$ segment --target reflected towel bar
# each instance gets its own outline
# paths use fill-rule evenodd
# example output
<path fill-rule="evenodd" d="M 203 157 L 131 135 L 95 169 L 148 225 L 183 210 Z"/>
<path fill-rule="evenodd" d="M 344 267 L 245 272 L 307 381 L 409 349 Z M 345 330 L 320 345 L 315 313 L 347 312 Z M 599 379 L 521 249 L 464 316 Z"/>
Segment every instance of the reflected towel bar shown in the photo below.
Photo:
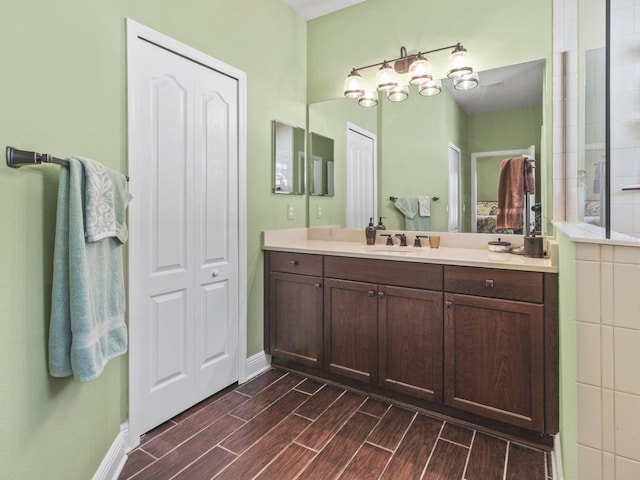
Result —
<path fill-rule="evenodd" d="M 9 167 L 18 168 L 27 165 L 38 165 L 44 163 L 51 163 L 60 165 L 65 167 L 69 167 L 69 162 L 64 159 L 58 158 L 46 153 L 40 153 L 32 151 L 28 151 L 20 150 L 10 146 L 6 146 L 6 162 Z M 125 180 L 129 181 L 129 177 L 127 175 Z"/>
<path fill-rule="evenodd" d="M 399 197 L 391 196 L 390 195 L 389 200 L 395 202 L 398 198 Z M 431 197 L 431 200 L 434 201 L 438 201 L 439 199 L 439 197 Z"/>

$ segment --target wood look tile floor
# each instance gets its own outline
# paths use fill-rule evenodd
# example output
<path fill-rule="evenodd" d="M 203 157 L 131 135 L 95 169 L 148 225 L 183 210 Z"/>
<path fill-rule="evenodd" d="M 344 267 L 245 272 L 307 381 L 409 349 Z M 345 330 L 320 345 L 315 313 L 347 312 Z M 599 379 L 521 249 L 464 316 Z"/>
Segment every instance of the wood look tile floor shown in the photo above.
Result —
<path fill-rule="evenodd" d="M 463 427 L 294 374 L 272 369 L 242 385 L 220 392 L 146 434 L 139 447 L 131 452 L 119 479 L 185 479 L 192 480 L 224 479 L 243 480 L 329 479 L 458 480 L 551 480 L 551 459 L 548 453 Z"/>

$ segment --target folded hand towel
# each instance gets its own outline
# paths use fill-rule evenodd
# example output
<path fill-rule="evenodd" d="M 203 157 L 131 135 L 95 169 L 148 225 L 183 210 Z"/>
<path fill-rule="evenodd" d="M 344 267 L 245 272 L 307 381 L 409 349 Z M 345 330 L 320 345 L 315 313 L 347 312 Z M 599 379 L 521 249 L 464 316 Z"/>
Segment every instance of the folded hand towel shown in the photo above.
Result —
<path fill-rule="evenodd" d="M 418 196 L 417 199 L 419 207 L 419 215 L 424 217 L 425 216 L 430 216 L 430 209 L 431 205 L 429 196 Z"/>
<path fill-rule="evenodd" d="M 84 207 L 85 234 L 88 242 L 93 242 L 116 235 L 116 221 L 115 214 L 113 185 L 110 177 L 107 173 L 105 167 L 99 163 L 89 159 L 81 157 L 73 157 L 81 162 L 85 172 Z"/>
<path fill-rule="evenodd" d="M 61 377 L 74 375 L 81 381 L 89 381 L 100 375 L 107 361 L 125 353 L 127 348 L 127 329 L 124 321 L 125 303 L 122 244 L 115 236 L 118 232 L 99 241 L 88 242 L 85 237 L 83 203 L 86 175 L 82 162 L 76 158 L 69 158 L 69 168 L 60 169 L 52 293 L 52 307 L 49 337 L 49 371 L 52 376 Z M 114 208 L 119 205 L 125 207 L 130 197 L 115 189 L 113 193 Z M 116 215 L 124 224 L 124 211 Z M 119 232 L 126 241 L 126 230 Z"/>

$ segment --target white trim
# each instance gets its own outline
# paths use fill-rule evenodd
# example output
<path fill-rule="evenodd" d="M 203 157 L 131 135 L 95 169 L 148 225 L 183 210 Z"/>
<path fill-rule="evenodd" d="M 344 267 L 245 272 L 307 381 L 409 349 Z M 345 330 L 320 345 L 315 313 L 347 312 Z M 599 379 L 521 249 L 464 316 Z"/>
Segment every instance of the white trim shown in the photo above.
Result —
<path fill-rule="evenodd" d="M 119 432 L 94 475 L 92 480 L 117 480 L 127 460 L 127 446 L 129 442 L 129 427 L 127 422 L 121 424 Z"/>
<path fill-rule="evenodd" d="M 189 46 L 127 18 L 126 22 L 127 40 L 127 71 L 131 71 L 131 66 L 137 58 L 134 38 L 143 38 L 159 46 L 191 59 L 208 67 L 236 79 L 238 83 L 238 249 L 238 365 L 238 382 L 245 382 L 247 378 L 246 364 L 247 324 L 247 250 L 246 191 L 246 160 L 247 84 L 246 73 Z M 140 435 L 144 433 L 136 423 L 135 413 L 136 409 L 134 405 L 137 374 L 130 367 L 129 382 L 129 416 L 130 434 L 128 435 L 131 449 L 138 445 Z M 134 115 L 134 109 L 128 108 L 128 139 L 136 138 Z M 131 75 L 127 74 L 128 90 L 128 106 L 135 105 L 135 88 Z M 128 148 L 128 159 L 134 158 L 133 142 L 129 141 Z M 131 272 L 133 262 L 129 262 L 129 277 Z"/>
<path fill-rule="evenodd" d="M 238 382 L 243 383 L 262 373 L 270 368 L 271 364 L 271 356 L 267 354 L 263 351 L 261 351 L 253 355 L 246 360 L 246 364 L 245 373 L 246 375 L 245 380 Z"/>
<path fill-rule="evenodd" d="M 552 478 L 555 480 L 562 480 L 564 479 L 563 475 L 561 450 L 560 433 L 559 433 L 554 436 L 554 447 L 551 453 L 552 465 Z"/>

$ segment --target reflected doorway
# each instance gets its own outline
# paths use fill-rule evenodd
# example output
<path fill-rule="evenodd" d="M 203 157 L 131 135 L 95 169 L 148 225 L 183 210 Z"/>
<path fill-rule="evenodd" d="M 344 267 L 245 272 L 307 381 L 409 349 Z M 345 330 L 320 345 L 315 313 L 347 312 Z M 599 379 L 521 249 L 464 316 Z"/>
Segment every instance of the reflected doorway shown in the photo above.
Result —
<path fill-rule="evenodd" d="M 346 190 L 346 228 L 362 228 L 367 225 L 369 218 L 377 219 L 377 182 L 376 135 L 348 122 L 347 127 L 347 155 L 346 178 L 347 183 Z"/>

